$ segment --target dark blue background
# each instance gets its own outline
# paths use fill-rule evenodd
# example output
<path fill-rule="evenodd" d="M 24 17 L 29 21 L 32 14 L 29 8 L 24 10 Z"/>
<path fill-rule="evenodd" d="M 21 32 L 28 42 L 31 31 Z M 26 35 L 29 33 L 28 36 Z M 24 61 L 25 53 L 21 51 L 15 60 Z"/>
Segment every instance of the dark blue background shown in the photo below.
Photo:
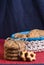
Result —
<path fill-rule="evenodd" d="M 44 29 L 44 0 L 0 0 L 0 38 L 5 38 L 16 32 L 19 32 L 33 29 L 37 28 L 40 29 Z"/>

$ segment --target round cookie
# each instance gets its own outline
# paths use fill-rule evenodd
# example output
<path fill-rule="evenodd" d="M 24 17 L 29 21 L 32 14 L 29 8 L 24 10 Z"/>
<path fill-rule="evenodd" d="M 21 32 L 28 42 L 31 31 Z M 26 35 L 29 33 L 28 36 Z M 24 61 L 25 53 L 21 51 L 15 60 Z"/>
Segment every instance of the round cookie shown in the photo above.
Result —
<path fill-rule="evenodd" d="M 19 46 L 20 47 L 20 51 L 24 51 L 26 49 L 25 42 L 21 40 L 17 40 L 16 42 Z"/>
<path fill-rule="evenodd" d="M 5 40 L 4 47 L 4 48 L 8 48 L 19 49 L 19 45 L 15 42 L 17 41 L 11 40 Z"/>
<path fill-rule="evenodd" d="M 6 55 L 10 57 L 11 56 L 17 57 L 19 55 L 15 53 L 16 54 L 12 54 L 8 53 Z"/>
<path fill-rule="evenodd" d="M 31 30 L 27 35 L 27 37 L 33 38 L 36 37 L 40 37 L 39 30 L 37 29 L 33 29 L 35 30 Z"/>
<path fill-rule="evenodd" d="M 18 50 L 14 50 L 12 51 L 8 50 L 7 53 L 16 54 L 20 53 L 19 52 Z"/>
<path fill-rule="evenodd" d="M 40 36 L 44 36 L 44 30 L 40 30 L 39 34 L 40 32 Z"/>
<path fill-rule="evenodd" d="M 23 34 L 17 33 L 13 36 L 15 36 L 15 38 L 26 38 L 26 34 Z"/>
<path fill-rule="evenodd" d="M 15 38 L 21 38 L 22 34 L 18 33 L 14 34 Z"/>
<path fill-rule="evenodd" d="M 18 57 L 13 57 L 15 56 L 11 57 L 5 57 L 5 59 L 10 60 L 19 60 Z"/>
<path fill-rule="evenodd" d="M 19 51 L 19 49 L 15 48 L 5 48 L 7 47 L 3 48 L 6 50 L 4 51 Z"/>

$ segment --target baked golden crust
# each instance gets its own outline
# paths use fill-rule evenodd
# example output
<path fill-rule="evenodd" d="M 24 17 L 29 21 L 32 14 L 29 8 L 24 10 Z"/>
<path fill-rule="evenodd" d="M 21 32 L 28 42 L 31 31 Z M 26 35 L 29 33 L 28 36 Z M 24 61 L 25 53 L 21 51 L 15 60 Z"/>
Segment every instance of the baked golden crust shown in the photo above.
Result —
<path fill-rule="evenodd" d="M 44 36 L 44 30 L 36 29 L 31 30 L 28 34 L 23 34 L 17 33 L 15 34 L 15 38 L 29 38 L 27 37 L 32 38 L 43 36 Z"/>
<path fill-rule="evenodd" d="M 35 37 L 39 37 L 40 35 L 39 34 L 39 30 L 37 29 L 33 29 L 35 30 L 31 30 L 27 35 L 27 37 L 34 38 Z"/>
<path fill-rule="evenodd" d="M 9 54 L 11 53 L 6 53 L 7 56 L 12 57 L 17 57 L 18 55 L 18 53 L 15 53 L 11 54 L 13 53 Z"/>
<path fill-rule="evenodd" d="M 28 51 L 21 51 L 21 52 L 20 56 L 23 61 L 26 61 L 26 56 L 25 56 L 27 52 Z"/>
<path fill-rule="evenodd" d="M 25 50 L 25 45 L 24 41 L 20 40 L 14 40 L 10 38 L 8 38 L 5 40 L 4 47 L 4 58 L 10 60 L 14 60 L 16 57 L 18 59 L 19 54 L 21 50 L 23 50 L 21 51 Z M 14 57 L 14 58 L 13 59 L 13 57 Z"/>
<path fill-rule="evenodd" d="M 21 52 L 20 56 L 23 61 L 28 61 L 26 60 L 31 61 L 36 60 L 36 54 L 32 51 L 28 51 L 24 50 L 26 51 L 21 51 Z"/>
<path fill-rule="evenodd" d="M 44 30 L 34 29 L 30 31 L 27 35 L 27 37 L 32 38 L 43 36 L 44 36 Z"/>
<path fill-rule="evenodd" d="M 18 54 L 19 52 L 19 50 L 11 50 L 13 51 L 9 50 L 7 50 L 6 49 L 7 53 L 14 54 Z"/>
<path fill-rule="evenodd" d="M 27 34 L 23 34 L 17 33 L 13 36 L 16 38 L 27 38 L 26 35 Z"/>
<path fill-rule="evenodd" d="M 5 48 L 9 48 L 7 49 L 11 48 L 15 49 L 19 49 L 19 45 L 15 42 L 17 41 L 11 40 L 5 40 L 4 47 Z"/>
<path fill-rule="evenodd" d="M 20 49 L 18 43 L 17 45 L 16 41 L 10 38 L 8 38 L 5 40 L 4 47 L 4 58 L 10 60 L 18 60 L 19 50 Z"/>
<path fill-rule="evenodd" d="M 25 46 L 25 42 L 20 40 L 17 40 L 16 42 L 19 46 L 20 47 L 20 51 L 24 51 L 26 47 Z"/>
<path fill-rule="evenodd" d="M 30 52 L 28 52 L 27 57 L 28 60 L 31 61 L 36 60 L 36 54 L 32 51 Z"/>
<path fill-rule="evenodd" d="M 5 59 L 10 60 L 18 60 L 18 57 L 13 57 L 15 56 L 11 57 L 7 56 L 9 57 L 7 57 L 6 55 Z"/>

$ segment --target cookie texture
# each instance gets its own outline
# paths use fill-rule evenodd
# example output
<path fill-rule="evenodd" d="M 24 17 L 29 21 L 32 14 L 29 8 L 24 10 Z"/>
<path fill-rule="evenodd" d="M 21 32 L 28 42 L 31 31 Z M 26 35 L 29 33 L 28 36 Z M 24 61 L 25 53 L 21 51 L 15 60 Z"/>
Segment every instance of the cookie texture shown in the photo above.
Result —
<path fill-rule="evenodd" d="M 40 36 L 39 31 L 38 29 L 33 29 L 35 30 L 31 30 L 27 35 L 27 37 L 34 38 L 35 37 L 39 37 Z"/>
<path fill-rule="evenodd" d="M 17 45 L 16 41 L 10 38 L 9 40 L 9 38 L 5 40 L 4 47 L 4 58 L 8 60 L 18 60 L 19 52 L 19 48 L 20 50 L 18 43 Z"/>
<path fill-rule="evenodd" d="M 8 37 L 5 41 L 4 46 L 4 58 L 10 60 L 16 60 L 14 59 L 18 60 L 19 58 L 20 51 L 24 51 L 26 47 L 25 46 L 25 42 L 21 40 L 16 40 L 9 38 Z"/>
<path fill-rule="evenodd" d="M 22 40 L 17 40 L 16 42 L 19 46 L 20 47 L 20 51 L 24 51 L 26 49 L 25 42 Z"/>
<path fill-rule="evenodd" d="M 27 37 L 32 38 L 44 36 L 44 30 L 34 29 L 30 31 L 27 35 Z"/>
<path fill-rule="evenodd" d="M 26 35 L 27 34 L 23 34 L 18 33 L 14 34 L 14 37 L 17 38 L 27 38 Z"/>
<path fill-rule="evenodd" d="M 16 41 L 9 39 L 11 40 L 5 40 L 5 42 L 4 47 L 7 48 L 18 49 L 19 47 L 17 43 L 16 42 Z"/>
<path fill-rule="evenodd" d="M 36 60 L 36 54 L 35 53 L 31 51 L 32 52 L 27 52 L 27 59 L 30 61 Z"/>
<path fill-rule="evenodd" d="M 30 30 L 27 34 L 16 33 L 14 34 L 14 38 L 32 38 L 44 36 L 44 30 L 36 29 L 32 29 L 34 30 Z"/>

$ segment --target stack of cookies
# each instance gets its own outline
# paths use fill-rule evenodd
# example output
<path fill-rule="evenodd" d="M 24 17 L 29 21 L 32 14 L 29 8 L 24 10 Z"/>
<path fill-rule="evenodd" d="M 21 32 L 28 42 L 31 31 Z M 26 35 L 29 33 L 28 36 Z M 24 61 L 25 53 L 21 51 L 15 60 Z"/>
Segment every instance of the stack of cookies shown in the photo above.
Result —
<path fill-rule="evenodd" d="M 22 60 L 26 61 L 27 59 L 27 58 L 31 61 L 35 60 L 36 58 L 35 59 L 35 54 L 33 52 L 29 52 L 29 54 L 26 48 L 26 46 L 28 43 L 26 45 L 25 41 L 21 40 L 15 40 L 11 38 L 7 38 L 5 41 L 4 46 L 4 58 L 8 60 Z M 34 55 L 31 57 L 30 54 Z M 28 54 L 28 55 L 27 56 L 27 54 Z"/>
<path fill-rule="evenodd" d="M 19 58 L 18 59 L 19 53 L 19 45 L 16 43 L 17 42 L 12 39 L 9 38 L 5 40 L 4 47 L 4 58 L 10 60 L 18 60 Z"/>

